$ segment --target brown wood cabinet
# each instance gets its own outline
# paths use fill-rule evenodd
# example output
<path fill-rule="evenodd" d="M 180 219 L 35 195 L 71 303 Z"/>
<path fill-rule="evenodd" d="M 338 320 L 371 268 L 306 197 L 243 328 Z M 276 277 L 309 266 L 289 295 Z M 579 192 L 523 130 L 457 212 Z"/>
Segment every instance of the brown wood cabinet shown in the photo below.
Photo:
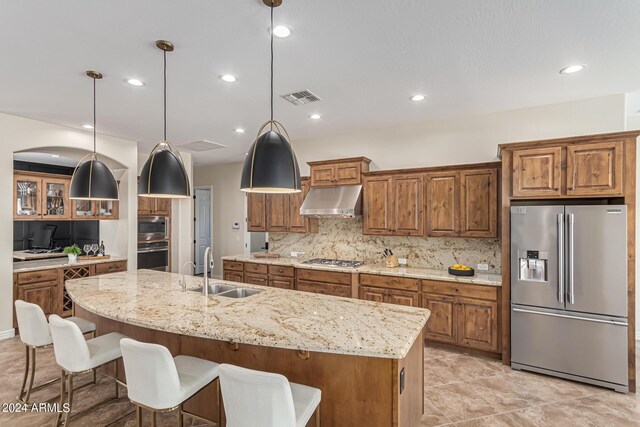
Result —
<path fill-rule="evenodd" d="M 623 178 L 624 140 L 582 145 L 567 145 L 567 195 L 572 196 L 593 195 L 614 196 L 623 194 Z"/>
<path fill-rule="evenodd" d="M 243 262 L 226 260 L 223 260 L 223 279 L 226 280 L 236 282 L 243 283 L 244 279 L 243 271 L 244 267 Z"/>
<path fill-rule="evenodd" d="M 305 218 L 300 215 L 300 207 L 304 199 L 310 188 L 308 177 L 301 177 L 302 189 L 301 193 L 282 194 L 273 194 L 247 193 L 247 229 L 251 232 L 276 232 L 299 233 L 317 233 L 318 229 L 318 218 Z"/>
<path fill-rule="evenodd" d="M 432 311 L 431 316 L 427 323 L 425 337 L 430 340 L 454 344 L 475 349 L 493 352 L 498 352 L 500 331 L 498 325 L 499 314 L 498 305 L 499 289 L 496 287 L 423 280 L 422 285 L 422 306 Z"/>
<path fill-rule="evenodd" d="M 359 157 L 355 158 L 351 158 L 312 162 L 308 162 L 310 169 L 310 183 L 311 187 L 327 187 L 343 185 L 356 185 L 362 182 L 361 176 L 362 172 L 368 171 L 370 160 L 365 157 Z"/>
<path fill-rule="evenodd" d="M 487 168 L 426 173 L 426 197 L 427 201 L 426 230 L 427 236 L 474 237 L 498 237 L 498 171 L 496 167 Z"/>
<path fill-rule="evenodd" d="M 171 210 L 172 202 L 170 198 L 162 198 L 146 197 L 138 196 L 138 215 L 147 216 L 164 216 L 166 217 L 171 216 Z"/>
<path fill-rule="evenodd" d="M 419 279 L 406 278 L 382 275 L 366 274 L 359 274 L 359 298 L 368 300 L 396 304 L 417 307 L 419 304 Z"/>
<path fill-rule="evenodd" d="M 13 183 L 14 187 L 14 202 L 13 216 L 15 220 L 67 220 L 72 219 L 72 205 L 69 195 L 71 176 L 19 171 L 14 173 Z"/>
<path fill-rule="evenodd" d="M 346 297 L 351 297 L 351 273 L 334 272 L 321 270 L 303 269 L 296 269 L 296 289 L 301 291 Z"/>
<path fill-rule="evenodd" d="M 562 192 L 562 147 L 556 147 L 533 148 L 513 150 L 513 196 L 517 197 L 538 196 L 560 196 Z"/>
<path fill-rule="evenodd" d="M 415 173 L 413 174 L 400 174 L 364 176 L 363 181 L 363 234 L 370 235 L 419 236 L 424 234 L 424 214 L 423 181 L 422 174 Z"/>

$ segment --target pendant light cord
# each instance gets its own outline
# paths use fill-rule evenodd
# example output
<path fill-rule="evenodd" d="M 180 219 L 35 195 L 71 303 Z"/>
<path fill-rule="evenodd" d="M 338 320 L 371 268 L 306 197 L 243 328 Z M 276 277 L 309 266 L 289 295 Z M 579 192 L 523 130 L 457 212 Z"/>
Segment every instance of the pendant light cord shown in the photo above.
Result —
<path fill-rule="evenodd" d="M 95 155 L 96 153 L 96 79 L 97 78 L 93 77 L 93 151 Z"/>
<path fill-rule="evenodd" d="M 273 13 L 274 7 L 272 2 L 271 9 L 271 28 L 270 47 L 271 65 L 270 88 L 270 97 L 271 95 L 270 104 L 270 117 L 272 123 L 273 121 L 274 115 L 273 110 L 274 112 L 274 98 L 273 94 L 274 90 L 273 91 L 274 83 L 274 49 L 273 44 L 274 40 L 273 29 L 274 31 L 273 22 Z M 273 123 L 270 124 L 270 129 L 273 130 Z"/>
<path fill-rule="evenodd" d="M 167 82 L 166 73 L 167 69 L 166 60 L 166 49 L 162 52 L 164 53 L 163 58 L 164 56 L 164 113 L 163 117 L 164 123 L 164 135 L 163 140 L 166 141 L 167 139 L 167 130 L 166 132 L 167 127 L 166 122 L 167 124 Z"/>

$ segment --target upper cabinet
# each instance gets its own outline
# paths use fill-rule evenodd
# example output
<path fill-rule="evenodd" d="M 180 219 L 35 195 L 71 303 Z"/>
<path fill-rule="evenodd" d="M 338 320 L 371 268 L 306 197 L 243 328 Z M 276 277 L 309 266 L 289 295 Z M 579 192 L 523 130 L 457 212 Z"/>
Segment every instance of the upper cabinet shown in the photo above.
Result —
<path fill-rule="evenodd" d="M 42 216 L 41 204 L 42 194 L 42 178 L 33 176 L 17 174 L 14 175 L 14 219 L 24 220 L 27 219 L 40 219 Z"/>
<path fill-rule="evenodd" d="M 310 182 L 309 177 L 302 177 L 302 191 L 298 193 L 280 194 L 247 193 L 247 230 L 251 232 L 277 232 L 300 233 L 316 233 L 318 230 L 318 220 L 314 218 L 305 218 L 300 215 L 300 207 L 304 199 L 310 188 Z"/>
<path fill-rule="evenodd" d="M 424 234 L 424 217 L 423 180 L 422 173 L 406 173 L 404 174 L 374 175 L 369 176 L 365 175 L 363 179 L 363 234 L 370 235 L 419 236 Z"/>
<path fill-rule="evenodd" d="M 427 211 L 426 220 L 426 236 L 471 237 L 498 237 L 498 168 L 494 165 L 485 168 L 430 172 L 425 174 Z"/>
<path fill-rule="evenodd" d="M 505 181 L 509 187 L 510 197 L 516 199 L 574 198 L 624 196 L 625 161 L 634 161 L 632 158 L 625 160 L 626 153 L 633 153 L 626 148 L 636 144 L 637 132 L 623 132 L 618 133 L 522 143 L 500 145 L 503 162 L 510 174 Z"/>
<path fill-rule="evenodd" d="M 144 197 L 138 196 L 138 215 L 145 216 L 164 216 L 166 217 L 171 216 L 171 198 L 164 198 Z"/>
<path fill-rule="evenodd" d="M 21 220 L 34 220 L 38 219 L 67 220 L 72 218 L 72 209 L 69 197 L 70 176 L 58 175 L 39 174 L 31 172 L 32 173 L 14 173 L 14 219 Z"/>
<path fill-rule="evenodd" d="M 362 172 L 368 171 L 370 160 L 365 157 L 352 158 L 331 160 L 314 162 L 309 162 L 311 179 L 310 184 L 311 187 L 329 187 L 343 185 L 356 185 L 362 183 Z"/>

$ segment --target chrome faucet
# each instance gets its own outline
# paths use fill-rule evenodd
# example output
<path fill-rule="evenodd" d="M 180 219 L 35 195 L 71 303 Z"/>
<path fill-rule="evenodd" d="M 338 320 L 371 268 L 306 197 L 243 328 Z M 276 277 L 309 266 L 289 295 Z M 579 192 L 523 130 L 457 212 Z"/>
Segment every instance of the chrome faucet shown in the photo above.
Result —
<path fill-rule="evenodd" d="M 182 278 L 179 282 L 179 284 L 181 287 L 183 292 L 184 292 L 188 289 L 186 289 L 187 285 L 184 272 L 184 267 L 189 264 L 191 264 L 195 270 L 196 264 L 192 261 L 188 261 L 183 264 L 183 273 Z"/>
<path fill-rule="evenodd" d="M 203 294 L 204 296 L 208 296 L 209 288 L 209 277 L 206 270 L 210 270 L 210 274 L 214 273 L 213 272 L 214 264 L 213 255 L 211 252 L 211 247 L 207 247 L 205 250 L 203 263 L 204 267 L 204 272 L 203 277 L 204 275 Z"/>

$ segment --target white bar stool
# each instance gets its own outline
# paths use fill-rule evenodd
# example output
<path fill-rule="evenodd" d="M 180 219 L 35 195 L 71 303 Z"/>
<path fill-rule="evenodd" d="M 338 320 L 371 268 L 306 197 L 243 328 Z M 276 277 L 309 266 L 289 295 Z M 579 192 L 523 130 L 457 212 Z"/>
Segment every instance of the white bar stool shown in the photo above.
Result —
<path fill-rule="evenodd" d="M 220 364 L 220 382 L 227 423 L 227 427 L 305 427 L 315 411 L 316 417 L 316 426 L 320 427 L 320 412 L 321 390 L 307 386 L 290 382 L 283 375 L 252 370 L 228 364 Z"/>
<path fill-rule="evenodd" d="M 88 372 L 108 363 L 115 362 L 115 397 L 103 401 L 74 415 L 74 417 L 84 414 L 104 404 L 119 399 L 118 384 L 126 385 L 118 381 L 118 366 L 117 361 L 121 356 L 119 341 L 126 335 L 115 332 L 109 333 L 86 341 L 79 327 L 74 323 L 55 315 L 50 315 L 49 322 L 56 361 L 61 369 L 61 391 L 59 411 L 67 401 L 69 410 L 65 413 L 58 412 L 56 426 L 61 424 L 67 426 L 73 402 L 73 375 Z M 66 389 L 68 379 L 68 392 Z M 65 400 L 65 392 L 67 396 Z"/>
<path fill-rule="evenodd" d="M 201 420 L 207 420 L 183 410 L 183 403 L 218 377 L 219 364 L 206 360 L 189 356 L 179 355 L 174 358 L 166 347 L 156 344 L 139 342 L 128 338 L 120 340 L 121 349 L 125 370 L 126 379 L 128 386 L 128 397 L 136 406 L 137 426 L 142 426 L 142 407 L 152 411 L 152 426 L 156 427 L 156 413 L 172 411 L 178 409 L 179 421 L 179 426 L 183 427 L 183 413 Z M 220 426 L 220 416 L 217 424 Z"/>
<path fill-rule="evenodd" d="M 60 380 L 59 377 L 53 379 L 35 387 L 33 385 L 35 376 L 36 364 L 36 349 L 47 347 L 53 343 L 49 327 L 44 313 L 42 309 L 39 305 L 20 300 L 16 300 L 14 304 L 19 331 L 19 335 L 21 340 L 25 346 L 26 354 L 25 370 L 21 390 L 17 397 L 18 401 L 28 404 L 31 392 L 39 390 Z M 92 337 L 95 337 L 96 325 L 92 322 L 76 317 L 69 317 L 68 320 L 76 324 L 84 335 L 90 333 Z M 94 371 L 93 382 L 95 384 L 95 373 Z M 27 382 L 30 373 L 30 379 L 27 387 Z"/>

